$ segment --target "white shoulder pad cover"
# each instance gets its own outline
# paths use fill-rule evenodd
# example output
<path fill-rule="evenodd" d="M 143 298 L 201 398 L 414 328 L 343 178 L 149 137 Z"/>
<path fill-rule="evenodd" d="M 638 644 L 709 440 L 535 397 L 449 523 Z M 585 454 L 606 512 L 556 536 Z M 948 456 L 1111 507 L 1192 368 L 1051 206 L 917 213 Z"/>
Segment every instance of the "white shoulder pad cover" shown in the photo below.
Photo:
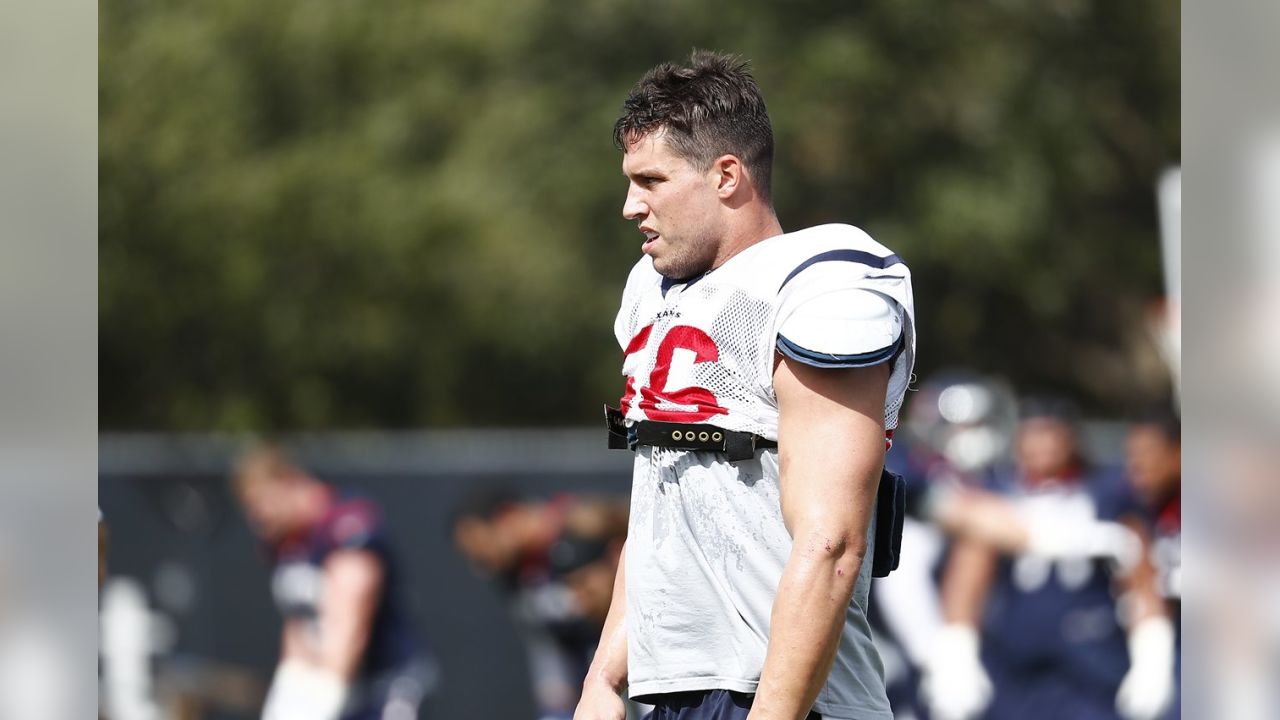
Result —
<path fill-rule="evenodd" d="M 804 355 L 803 351 L 829 357 L 829 361 L 811 364 L 851 365 L 872 364 L 889 359 L 896 349 L 903 330 L 902 310 L 895 301 L 877 292 L 863 288 L 847 286 L 809 295 L 790 307 L 785 318 L 781 318 L 778 329 L 779 343 Z"/>

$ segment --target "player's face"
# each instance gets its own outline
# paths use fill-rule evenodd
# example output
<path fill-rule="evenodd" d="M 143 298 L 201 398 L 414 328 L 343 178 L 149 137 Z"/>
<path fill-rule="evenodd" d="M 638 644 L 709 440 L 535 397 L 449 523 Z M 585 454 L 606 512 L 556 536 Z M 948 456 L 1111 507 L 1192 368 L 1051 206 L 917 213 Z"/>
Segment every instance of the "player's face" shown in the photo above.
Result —
<path fill-rule="evenodd" d="M 623 214 L 626 219 L 636 221 L 644 237 L 642 251 L 652 257 L 655 269 L 664 276 L 674 279 L 692 278 L 714 267 L 723 234 L 719 226 L 721 209 L 717 189 L 717 176 L 709 170 L 701 171 L 670 148 L 662 130 L 650 133 L 627 147 L 623 159 L 623 172 L 629 183 Z"/>
<path fill-rule="evenodd" d="M 459 520 L 454 528 L 454 537 L 455 543 L 465 556 L 480 567 L 485 573 L 496 573 L 506 570 L 510 563 L 509 554 L 489 521 L 474 517 L 467 517 Z"/>
<path fill-rule="evenodd" d="M 1126 464 L 1129 477 L 1136 491 L 1144 496 L 1153 498 L 1162 496 L 1171 491 L 1180 478 L 1180 448 L 1168 440 L 1161 431 L 1153 427 L 1139 426 L 1131 431 L 1128 438 Z"/>
<path fill-rule="evenodd" d="M 289 489 L 285 483 L 271 480 L 248 483 L 240 492 L 241 501 L 248 519 L 256 532 L 268 541 L 276 540 L 290 532 L 296 524 L 293 510 L 294 504 L 289 494 Z"/>
<path fill-rule="evenodd" d="M 1069 470 L 1075 459 L 1075 441 L 1071 429 L 1065 424 L 1056 420 L 1044 418 L 1033 418 L 1023 422 L 1019 431 L 1017 450 L 1017 459 L 1023 473 L 1030 478 L 1060 478 Z"/>
<path fill-rule="evenodd" d="M 462 552 L 483 571 L 491 574 L 504 572 L 513 566 L 524 551 L 520 525 L 530 515 L 522 506 L 504 509 L 491 519 L 468 517 L 459 520 L 454 529 L 454 541 Z"/>

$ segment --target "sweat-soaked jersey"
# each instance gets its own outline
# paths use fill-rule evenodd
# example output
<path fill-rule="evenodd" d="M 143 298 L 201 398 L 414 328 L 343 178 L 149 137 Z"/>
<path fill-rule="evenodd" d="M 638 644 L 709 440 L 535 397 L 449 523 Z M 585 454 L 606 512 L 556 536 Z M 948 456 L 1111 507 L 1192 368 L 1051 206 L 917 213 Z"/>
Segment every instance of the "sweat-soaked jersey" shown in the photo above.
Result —
<path fill-rule="evenodd" d="M 772 238 L 753 245 L 700 278 L 675 283 L 658 275 L 647 256 L 631 272 L 614 329 L 625 354 L 622 409 L 628 421 L 650 420 L 707 424 L 777 440 L 778 408 L 772 385 L 775 353 L 818 367 L 841 368 L 893 364 L 885 405 L 885 428 L 893 429 L 910 376 L 915 350 L 910 274 L 903 261 L 854 226 L 826 225 Z M 705 689 L 755 692 L 766 654 L 773 598 L 793 542 L 782 521 L 777 451 L 761 449 L 752 459 L 729 463 L 722 453 L 642 447 L 636 452 L 626 564 L 629 689 L 632 697 Z M 891 718 L 880 665 L 866 617 L 872 563 L 862 563 L 832 670 L 814 708 L 826 718 Z M 868 559 L 873 555 L 874 526 L 868 530 Z"/>

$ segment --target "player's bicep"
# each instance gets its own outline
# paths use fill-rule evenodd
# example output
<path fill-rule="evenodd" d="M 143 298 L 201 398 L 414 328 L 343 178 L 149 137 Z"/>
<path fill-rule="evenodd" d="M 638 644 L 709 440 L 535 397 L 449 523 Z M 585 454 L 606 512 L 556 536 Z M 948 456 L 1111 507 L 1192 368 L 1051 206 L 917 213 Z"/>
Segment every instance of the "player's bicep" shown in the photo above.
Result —
<path fill-rule="evenodd" d="M 370 617 L 381 597 L 385 572 L 382 563 L 372 551 L 359 549 L 343 549 L 332 553 L 325 562 L 325 603 L 326 615 L 346 616 L 364 618 Z"/>
<path fill-rule="evenodd" d="M 841 532 L 865 531 L 884 458 L 884 405 L 889 373 L 887 362 L 860 368 L 822 369 L 784 356 L 774 372 L 774 387 L 779 406 L 779 453 L 782 508 L 786 524 L 794 535 L 799 527 L 825 527 Z"/>

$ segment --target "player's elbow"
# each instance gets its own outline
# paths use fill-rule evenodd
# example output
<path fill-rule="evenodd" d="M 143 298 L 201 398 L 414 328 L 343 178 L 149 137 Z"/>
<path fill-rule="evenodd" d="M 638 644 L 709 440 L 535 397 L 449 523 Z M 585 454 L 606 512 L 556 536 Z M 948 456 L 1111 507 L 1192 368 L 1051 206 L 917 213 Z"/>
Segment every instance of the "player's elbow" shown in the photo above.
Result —
<path fill-rule="evenodd" d="M 795 555 L 811 562 L 825 566 L 838 578 L 846 577 L 851 578 L 856 575 L 868 550 L 867 538 L 861 533 L 857 532 L 852 523 L 835 520 L 819 521 L 804 525 L 795 535 Z"/>

